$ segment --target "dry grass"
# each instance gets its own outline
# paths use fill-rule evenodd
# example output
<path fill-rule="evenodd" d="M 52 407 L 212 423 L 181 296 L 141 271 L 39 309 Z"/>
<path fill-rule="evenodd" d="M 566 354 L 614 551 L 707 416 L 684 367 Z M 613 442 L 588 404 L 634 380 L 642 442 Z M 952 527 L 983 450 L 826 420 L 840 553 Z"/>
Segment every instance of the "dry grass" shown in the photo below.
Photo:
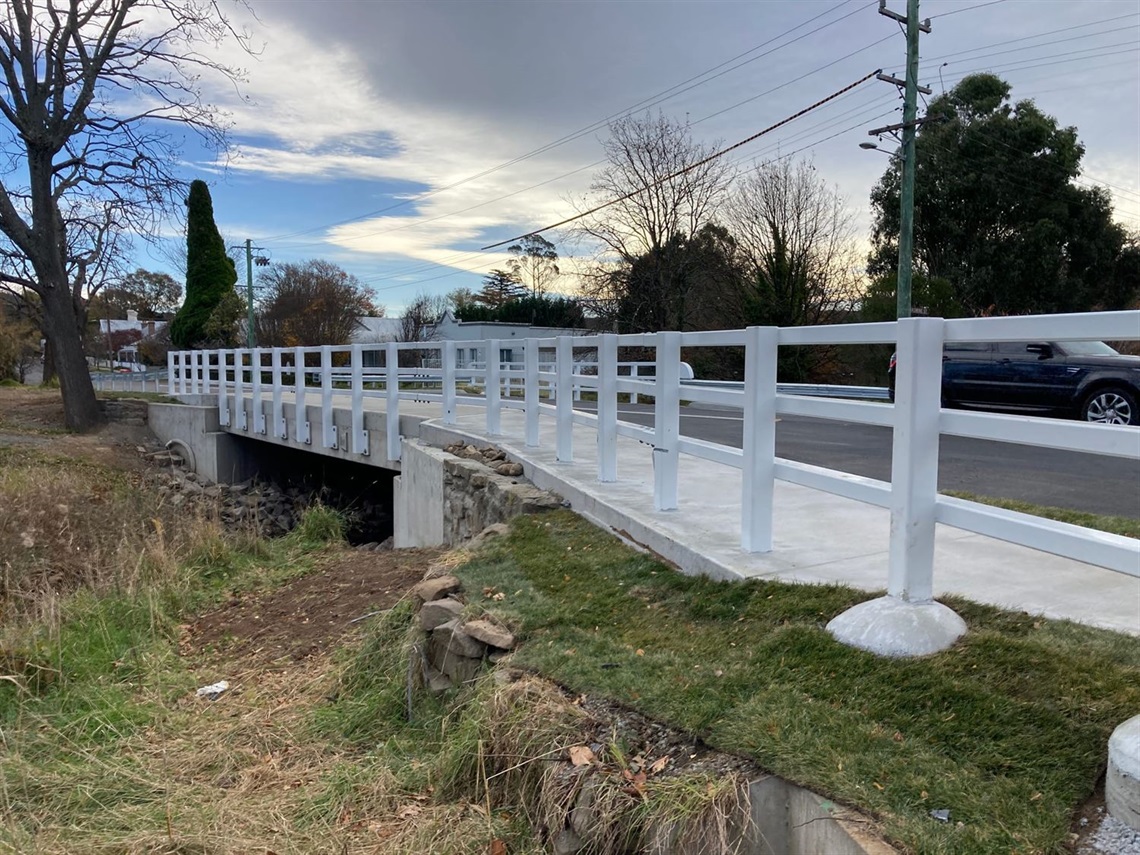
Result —
<path fill-rule="evenodd" d="M 52 611 L 59 597 L 80 588 L 131 595 L 142 587 L 176 581 L 187 558 L 199 553 L 207 561 L 221 550 L 222 533 L 215 513 L 204 507 L 173 509 L 138 473 L 27 448 L 0 448 L 0 507 L 6 509 L 0 520 L 0 617 L 27 613 L 39 618 Z"/>

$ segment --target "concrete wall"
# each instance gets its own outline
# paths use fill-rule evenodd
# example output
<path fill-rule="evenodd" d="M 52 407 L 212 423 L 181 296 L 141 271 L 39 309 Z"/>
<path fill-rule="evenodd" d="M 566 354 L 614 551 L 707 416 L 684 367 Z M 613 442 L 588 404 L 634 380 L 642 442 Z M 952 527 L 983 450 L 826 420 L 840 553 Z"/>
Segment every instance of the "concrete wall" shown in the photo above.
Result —
<path fill-rule="evenodd" d="M 149 405 L 148 426 L 163 444 L 174 441 L 178 444 L 180 453 L 189 458 L 187 464 L 200 476 L 214 482 L 234 483 L 246 480 L 256 474 L 254 465 L 234 438 L 220 429 L 216 404 L 198 406 L 183 404 L 153 403 Z"/>
<path fill-rule="evenodd" d="M 401 474 L 394 481 L 393 489 L 394 509 L 394 547 L 401 548 L 444 545 L 444 458 L 448 456 L 441 450 L 424 445 L 417 440 L 405 439 L 402 444 Z"/>

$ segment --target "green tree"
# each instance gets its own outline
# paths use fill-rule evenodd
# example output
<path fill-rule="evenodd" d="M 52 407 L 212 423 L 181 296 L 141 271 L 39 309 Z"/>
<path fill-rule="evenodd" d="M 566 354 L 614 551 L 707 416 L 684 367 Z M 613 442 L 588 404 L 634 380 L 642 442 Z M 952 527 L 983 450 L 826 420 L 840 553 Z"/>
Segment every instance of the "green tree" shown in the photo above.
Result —
<path fill-rule="evenodd" d="M 471 322 L 500 322 L 564 328 L 581 328 L 584 323 L 584 315 L 580 302 L 573 298 L 547 294 L 535 297 L 527 296 L 517 298 L 494 307 L 477 304 L 466 304 L 455 309 L 456 320 Z"/>
<path fill-rule="evenodd" d="M 89 315 L 98 318 L 124 318 L 128 310 L 136 311 L 139 318 L 147 320 L 164 318 L 177 309 L 182 296 L 182 286 L 172 277 L 165 273 L 148 271 L 140 268 L 126 275 L 113 284 L 107 285 L 89 302 Z"/>
<path fill-rule="evenodd" d="M 962 80 L 953 90 L 931 101 L 916 141 L 915 240 L 915 272 L 949 281 L 955 301 L 967 315 L 1066 312 L 1118 306 L 1127 290 L 1119 281 L 1125 232 L 1113 221 L 1109 196 L 1102 189 L 1089 189 L 1075 184 L 1084 150 L 1073 127 L 1062 127 L 1028 100 L 1010 103 L 1010 85 L 992 74 L 974 74 Z M 869 272 L 878 279 L 897 267 L 897 236 L 899 224 L 899 174 L 896 160 L 880 180 L 870 196 L 875 217 Z"/>
<path fill-rule="evenodd" d="M 553 244 L 540 235 L 534 234 L 523 237 L 519 242 L 508 247 L 508 252 L 512 257 L 508 265 L 516 281 L 529 290 L 531 297 L 544 295 L 560 274 L 557 262 L 559 256 Z"/>
<path fill-rule="evenodd" d="M 495 308 L 520 297 L 524 294 L 525 290 L 518 280 L 514 273 L 508 270 L 494 269 L 483 278 L 483 286 L 476 299 L 484 307 Z"/>
<path fill-rule="evenodd" d="M 384 309 L 374 305 L 369 290 L 355 277 L 332 262 L 315 259 L 310 261 L 274 265 L 260 275 L 259 282 L 263 289 L 263 296 L 256 320 L 257 340 L 263 346 L 297 346 L 342 345 L 350 342 L 362 316 L 383 316 Z"/>
<path fill-rule="evenodd" d="M 191 183 L 188 200 L 186 298 L 171 324 L 171 340 L 177 347 L 190 348 L 208 339 L 216 340 L 225 318 L 215 317 L 209 335 L 206 327 L 219 304 L 234 291 L 237 275 L 234 263 L 227 255 L 223 240 L 215 224 L 212 203 L 208 187 L 204 181 L 196 180 Z M 233 309 L 232 300 L 228 300 L 227 314 Z"/>

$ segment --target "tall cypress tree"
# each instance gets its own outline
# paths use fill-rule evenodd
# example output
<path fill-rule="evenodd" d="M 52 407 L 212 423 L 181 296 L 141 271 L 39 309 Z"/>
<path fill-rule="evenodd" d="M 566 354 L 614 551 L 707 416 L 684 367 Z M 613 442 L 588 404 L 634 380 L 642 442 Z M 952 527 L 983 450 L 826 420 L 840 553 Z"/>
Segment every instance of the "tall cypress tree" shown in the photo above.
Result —
<path fill-rule="evenodd" d="M 224 243 L 215 223 L 210 193 L 204 181 L 196 180 L 191 183 L 188 199 L 186 298 L 171 324 L 171 340 L 177 347 L 190 348 L 205 339 L 204 328 L 211 314 L 227 292 L 232 290 L 238 277 L 233 261 L 226 255 Z"/>

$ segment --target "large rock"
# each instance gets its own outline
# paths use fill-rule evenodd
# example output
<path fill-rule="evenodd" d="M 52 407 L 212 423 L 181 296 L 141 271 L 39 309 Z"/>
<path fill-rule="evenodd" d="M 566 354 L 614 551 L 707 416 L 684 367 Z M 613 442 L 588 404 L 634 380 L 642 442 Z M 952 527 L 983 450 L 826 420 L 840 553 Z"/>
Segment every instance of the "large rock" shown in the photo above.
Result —
<path fill-rule="evenodd" d="M 465 657 L 476 659 L 481 659 L 487 652 L 486 644 L 467 633 L 460 625 L 458 619 L 453 619 L 433 629 L 431 640 L 433 644 L 443 644 L 448 650 Z"/>
<path fill-rule="evenodd" d="M 457 618 L 463 610 L 463 604 L 454 599 L 448 597 L 424 603 L 419 613 L 419 619 L 422 630 L 429 632 L 442 625 Z"/>
<path fill-rule="evenodd" d="M 448 574 L 423 581 L 414 586 L 412 590 L 413 600 L 417 610 L 426 602 L 431 602 L 461 591 L 462 587 L 460 580 L 453 575 Z"/>
<path fill-rule="evenodd" d="M 487 620 L 480 619 L 466 622 L 463 626 L 463 631 L 468 635 L 492 647 L 507 650 L 515 648 L 516 640 L 512 633 Z"/>

